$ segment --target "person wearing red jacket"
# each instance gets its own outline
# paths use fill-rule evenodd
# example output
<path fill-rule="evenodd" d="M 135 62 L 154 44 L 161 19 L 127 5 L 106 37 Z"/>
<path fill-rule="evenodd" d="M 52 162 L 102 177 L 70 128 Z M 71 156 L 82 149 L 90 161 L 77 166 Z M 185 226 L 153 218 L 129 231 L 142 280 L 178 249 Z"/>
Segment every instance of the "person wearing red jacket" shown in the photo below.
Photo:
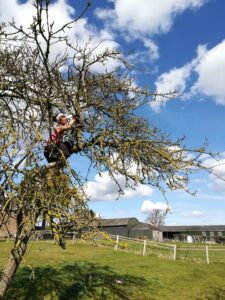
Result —
<path fill-rule="evenodd" d="M 48 163 L 62 161 L 63 159 L 67 159 L 72 153 L 73 143 L 72 141 L 64 141 L 63 138 L 65 133 L 70 130 L 74 127 L 76 123 L 76 119 L 74 118 L 69 121 L 68 122 L 68 117 L 67 115 L 63 113 L 59 113 L 56 118 L 57 123 L 58 124 L 52 128 L 51 134 L 44 151 L 44 155 L 48 162 Z"/>

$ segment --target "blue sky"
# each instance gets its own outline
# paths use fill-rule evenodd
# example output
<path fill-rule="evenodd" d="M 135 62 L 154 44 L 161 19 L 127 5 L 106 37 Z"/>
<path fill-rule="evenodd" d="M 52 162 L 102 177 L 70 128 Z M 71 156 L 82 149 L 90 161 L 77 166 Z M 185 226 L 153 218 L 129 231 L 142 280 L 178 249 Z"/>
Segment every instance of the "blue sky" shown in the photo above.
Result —
<path fill-rule="evenodd" d="M 225 179 L 225 41 L 225 0 L 113 0 L 107 1 L 93 0 L 91 8 L 72 32 L 79 40 L 82 45 L 90 35 L 94 37 L 92 41 L 93 46 L 101 40 L 105 40 L 101 47 L 115 47 L 125 53 L 134 49 L 133 55 L 129 57 L 139 69 L 135 74 L 137 84 L 148 85 L 151 90 L 156 90 L 160 92 L 179 91 L 182 95 L 159 104 L 148 104 L 140 113 L 152 123 L 166 131 L 174 138 L 185 135 L 186 139 L 185 144 L 192 147 L 199 146 L 207 139 L 209 144 L 209 150 L 221 153 L 221 159 L 220 166 L 212 168 L 214 172 Z M 166 219 L 167 225 L 210 224 L 225 224 L 225 183 L 214 176 L 202 172 L 193 176 L 190 185 L 192 189 L 198 191 L 197 196 L 192 196 L 180 191 L 172 192 L 168 191 L 167 196 L 171 210 Z M 139 187 L 137 192 L 126 191 L 125 196 L 115 201 L 116 196 L 115 187 L 105 173 L 101 179 L 92 172 L 90 178 L 89 190 L 92 195 L 90 206 L 102 216 L 107 218 L 122 217 L 136 217 L 143 222 L 152 208 L 163 207 L 164 199 L 159 192 L 150 188 Z M 32 9 L 31 5 L 32 1 L 10 1 L 0 0 L 0 21 L 6 21 L 13 17 L 19 22 L 28 24 Z M 56 1 L 52 15 L 58 22 L 68 20 L 77 15 L 85 5 L 85 1 Z M 75 157 L 70 160 L 75 168 L 83 172 L 86 165 L 79 157 Z M 206 157 L 205 164 L 211 167 L 216 163 Z"/>

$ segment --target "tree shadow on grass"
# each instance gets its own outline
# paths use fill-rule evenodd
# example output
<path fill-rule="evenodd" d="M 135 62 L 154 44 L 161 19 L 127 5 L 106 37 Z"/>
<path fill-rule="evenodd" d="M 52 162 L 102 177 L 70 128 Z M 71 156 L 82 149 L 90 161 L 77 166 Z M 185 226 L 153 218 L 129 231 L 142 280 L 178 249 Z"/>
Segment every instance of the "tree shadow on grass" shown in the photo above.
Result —
<path fill-rule="evenodd" d="M 223 288 L 211 288 L 207 289 L 207 291 L 202 295 L 194 299 L 197 300 L 225 300 L 225 287 Z"/>
<path fill-rule="evenodd" d="M 17 275 L 6 295 L 6 299 L 24 299 L 28 300 L 51 299 L 67 300 L 74 299 L 102 299 L 100 300 L 121 299 L 125 300 L 134 299 L 146 299 L 144 294 L 148 288 L 148 284 L 146 280 L 140 277 L 126 274 L 121 275 L 115 272 L 108 266 L 102 266 L 86 262 L 79 262 L 69 265 L 65 265 L 59 269 L 55 269 L 51 267 L 34 268 L 34 276 L 30 276 L 32 275 L 31 269 L 25 268 L 19 270 Z"/>

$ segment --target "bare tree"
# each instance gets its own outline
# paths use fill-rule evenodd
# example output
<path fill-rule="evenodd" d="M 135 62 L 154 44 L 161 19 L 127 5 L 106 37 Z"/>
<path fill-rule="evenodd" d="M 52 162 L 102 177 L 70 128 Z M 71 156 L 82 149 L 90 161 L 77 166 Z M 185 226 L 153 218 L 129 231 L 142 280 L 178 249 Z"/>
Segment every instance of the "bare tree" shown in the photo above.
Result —
<path fill-rule="evenodd" d="M 34 232 L 37 220 L 47 220 L 60 246 L 65 248 L 64 237 L 68 230 L 78 231 L 84 227 L 92 228 L 93 214 L 88 208 L 84 185 L 87 181 L 74 171 L 66 160 L 63 168 L 57 165 L 44 165 L 43 150 L 51 130 L 54 112 L 65 110 L 75 116 L 79 123 L 82 118 L 84 126 L 78 126 L 71 137 L 76 141 L 72 152 L 86 157 L 90 164 L 97 172 L 108 171 L 112 179 L 116 181 L 115 174 L 122 174 L 126 181 L 126 185 L 134 188 L 137 183 L 148 184 L 158 188 L 164 193 L 166 189 L 183 189 L 189 193 L 188 184 L 190 174 L 201 168 L 201 154 L 206 152 L 205 146 L 195 149 L 186 148 L 182 138 L 174 141 L 167 135 L 136 114 L 137 109 L 156 97 L 155 93 L 136 85 L 130 74 L 130 66 L 118 51 L 107 49 L 100 53 L 86 45 L 82 47 L 72 44 L 65 32 L 77 19 L 56 29 L 49 19 L 49 7 L 53 1 L 49 0 L 33 0 L 37 12 L 28 30 L 13 23 L 1 25 L 0 32 L 0 118 L 1 122 L 0 141 L 0 203 L 1 207 L 0 218 L 0 226 L 6 223 L 8 218 L 15 218 L 17 225 L 16 238 L 7 264 L 1 273 L 0 288 L 0 298 L 4 296 L 24 256 L 30 238 Z M 98 73 L 93 71 L 95 65 L 105 65 L 109 59 L 119 62 L 120 67 L 110 72 Z M 66 45 L 68 51 L 53 57 L 52 49 L 57 44 Z M 123 192 L 117 181 L 119 194 Z"/>
<path fill-rule="evenodd" d="M 161 210 L 162 209 L 153 209 L 149 214 L 147 218 L 146 217 L 146 222 L 156 227 L 165 225 L 166 212 Z"/>

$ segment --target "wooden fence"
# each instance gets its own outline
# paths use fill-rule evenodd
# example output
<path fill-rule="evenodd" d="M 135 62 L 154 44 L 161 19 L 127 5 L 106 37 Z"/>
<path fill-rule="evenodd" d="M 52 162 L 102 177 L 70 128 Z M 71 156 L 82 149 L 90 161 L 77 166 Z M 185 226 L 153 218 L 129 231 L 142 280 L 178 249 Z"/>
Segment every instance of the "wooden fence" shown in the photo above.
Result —
<path fill-rule="evenodd" d="M 188 246 L 183 243 L 181 244 L 172 244 L 160 242 L 156 242 L 145 240 L 130 238 L 117 235 L 109 235 L 110 239 L 114 242 L 111 244 L 117 252 L 119 250 L 138 254 L 144 256 L 150 255 L 154 255 L 171 259 L 176 260 L 186 260 L 196 262 L 206 262 L 208 265 L 210 262 L 225 263 L 225 249 L 224 245 L 218 245 L 196 244 L 191 244 L 195 246 Z M 110 243 L 101 239 L 99 243 L 105 245 L 105 246 L 110 245 Z"/>
<path fill-rule="evenodd" d="M 117 251 L 121 251 L 138 254 L 143 256 L 154 255 L 158 257 L 166 258 L 174 260 L 183 260 L 201 263 L 225 263 L 225 246 L 219 244 L 211 245 L 200 243 L 194 243 L 190 246 L 186 243 L 178 243 L 174 244 L 172 243 L 156 242 L 149 240 L 138 239 L 125 237 L 117 235 L 111 235 L 101 233 L 90 241 L 86 243 L 92 243 L 98 246 L 105 247 L 109 247 L 114 249 Z M 34 240 L 55 240 L 51 231 L 36 231 L 33 237 Z M 76 235 L 72 232 L 68 234 L 67 239 L 73 244 L 81 242 L 86 242 L 81 239 L 78 239 Z"/>

